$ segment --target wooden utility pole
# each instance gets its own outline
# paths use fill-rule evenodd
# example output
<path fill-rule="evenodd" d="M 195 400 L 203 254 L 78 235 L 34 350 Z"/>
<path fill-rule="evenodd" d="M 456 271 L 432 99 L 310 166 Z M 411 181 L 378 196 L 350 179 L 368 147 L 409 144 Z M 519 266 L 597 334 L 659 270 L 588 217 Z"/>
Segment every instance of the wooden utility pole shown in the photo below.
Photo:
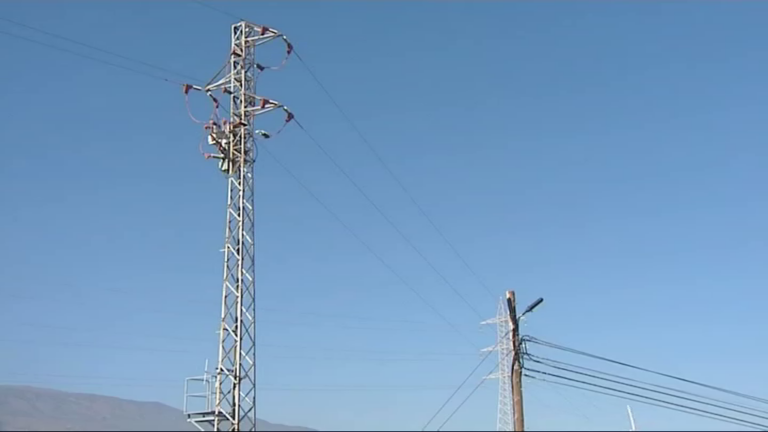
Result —
<path fill-rule="evenodd" d="M 522 386 L 522 366 L 520 344 L 520 338 L 518 318 L 516 308 L 515 291 L 507 291 L 507 305 L 509 314 L 510 326 L 510 334 L 512 346 L 512 354 L 513 358 L 512 365 L 512 378 L 511 382 L 513 399 L 514 431 L 525 431 Z"/>

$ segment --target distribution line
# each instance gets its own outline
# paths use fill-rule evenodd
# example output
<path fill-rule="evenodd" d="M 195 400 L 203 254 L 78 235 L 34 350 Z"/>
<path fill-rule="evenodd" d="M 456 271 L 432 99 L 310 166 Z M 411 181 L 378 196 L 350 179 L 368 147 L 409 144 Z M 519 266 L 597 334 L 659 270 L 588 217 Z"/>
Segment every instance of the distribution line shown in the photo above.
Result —
<path fill-rule="evenodd" d="M 767 416 L 752 413 L 732 408 L 726 407 L 716 403 L 698 400 L 691 397 L 677 395 L 673 393 L 653 389 L 639 385 L 622 382 L 618 380 L 609 378 L 601 377 L 595 374 L 577 371 L 569 368 L 551 365 L 545 365 L 548 367 L 562 372 L 566 372 L 602 381 L 652 393 L 658 394 L 662 396 L 671 397 L 688 402 L 691 402 L 735 413 L 757 418 L 764 420 L 768 420 Z M 544 373 L 530 368 L 526 369 L 530 371 Z"/>
<path fill-rule="evenodd" d="M 444 329 L 431 328 L 436 324 L 422 320 L 418 320 L 378 317 L 370 317 L 355 315 L 340 314 L 303 310 L 297 311 L 293 310 L 268 307 L 257 307 L 256 310 L 263 312 L 274 312 L 282 315 L 289 314 L 294 314 L 299 317 L 317 317 L 344 320 L 359 321 L 376 323 L 409 324 L 408 331 L 414 330 L 413 325 L 425 326 L 430 328 L 418 329 L 425 331 L 443 331 Z M 53 300 L 64 298 L 64 296 L 58 297 L 54 295 L 39 296 L 19 295 L 11 293 L 6 297 L 21 300 L 26 300 L 36 302 L 40 302 L 44 300 Z M 90 295 L 97 293 L 111 292 L 112 293 L 122 293 L 134 296 L 138 293 L 133 290 L 114 289 L 98 287 L 98 291 L 85 292 L 79 293 Z M 196 299 L 185 298 L 174 301 L 189 303 L 211 304 L 209 299 Z M 160 310 L 156 310 L 141 309 L 140 312 L 161 312 Z M 73 292 L 69 291 L 66 297 L 68 301 L 73 298 Z M 313 318 L 314 322 L 306 324 L 312 326 L 317 325 L 317 321 Z M 407 328 L 379 328 L 383 330 L 387 329 L 398 330 Z M 303 323 L 297 322 L 291 322 L 296 325 L 303 325 Z M 163 308 L 162 312 L 167 313 L 167 308 Z M 337 323 L 327 322 L 328 325 L 334 325 Z M 271 320 L 266 320 L 262 322 L 276 322 Z"/>
<path fill-rule="evenodd" d="M 451 322 L 441 313 L 431 303 L 409 284 L 391 266 L 354 232 L 313 193 L 283 164 L 278 161 L 276 157 L 270 153 L 273 159 L 295 179 L 305 190 L 310 191 L 311 195 L 349 231 L 357 239 L 391 272 L 413 292 L 423 302 L 455 331 L 467 342 L 472 345 L 476 350 L 480 348 L 468 338 Z M 123 69 L 142 75 L 150 77 L 173 84 L 182 85 L 182 83 L 160 76 L 141 71 L 86 55 L 75 51 L 69 50 L 11 33 L 0 30 L 0 33 L 51 48 L 55 49 L 97 62 Z M 473 306 L 472 309 L 478 316 L 481 316 Z M 463 300 L 467 301 L 462 295 Z"/>
<path fill-rule="evenodd" d="M 417 385 L 403 386 L 367 386 L 363 385 L 357 386 L 324 386 L 306 387 L 271 385 L 260 386 L 256 391 L 277 392 L 361 392 L 403 392 L 426 391 L 441 391 L 451 387 L 447 386 L 427 385 L 421 386 Z M 162 388 L 177 387 L 178 380 L 161 380 L 154 379 L 149 381 L 158 382 L 158 384 L 152 384 L 148 382 L 142 382 L 131 379 L 125 379 L 133 382 L 128 383 L 89 381 L 75 381 L 55 382 L 55 384 L 80 385 L 86 385 L 91 386 L 102 385 L 112 387 Z M 8 385 L 22 385 L 27 386 L 31 385 L 46 386 L 53 384 L 49 381 L 40 381 L 36 382 L 24 381 L 15 382 L 6 380 L 0 380 L 0 383 Z M 171 381 L 177 384 L 170 385 Z M 165 385 L 161 382 L 169 382 Z"/>
<path fill-rule="evenodd" d="M 183 85 L 180 81 L 176 81 L 168 78 L 143 71 L 94 57 L 75 51 L 49 44 L 30 38 L 2 30 L 0 30 L 0 34 L 22 40 L 52 49 L 68 53 L 92 61 L 128 71 L 134 73 L 179 86 Z"/>
<path fill-rule="evenodd" d="M 563 382 L 553 381 L 540 377 L 527 374 L 523 374 L 526 378 L 557 386 L 565 387 L 605 396 L 613 397 L 619 399 L 632 402 L 639 403 L 664 409 L 678 412 L 694 416 L 745 427 L 757 430 L 762 430 L 762 429 L 747 425 L 734 421 L 719 418 L 712 415 L 687 411 L 683 409 L 657 403 L 647 401 L 642 399 L 644 396 L 636 393 L 637 398 L 619 395 L 602 391 L 570 384 Z"/>
<path fill-rule="evenodd" d="M 746 409 L 761 413 L 768 414 L 768 411 L 752 407 L 742 404 L 735 403 L 707 396 L 684 390 L 636 379 L 602 371 L 570 363 L 537 356 L 527 353 L 526 357 L 529 361 L 547 366 L 558 365 L 602 375 L 623 380 L 629 382 L 637 383 L 664 390 L 673 391 L 682 394 L 695 397 L 714 402 L 739 408 Z"/>
<path fill-rule="evenodd" d="M 332 96 L 327 89 L 312 71 L 303 59 L 299 56 L 298 52 L 294 47 L 294 53 L 313 78 L 317 82 L 345 119 L 354 129 L 389 174 L 398 184 L 412 202 L 469 270 L 493 299 L 497 298 L 468 263 L 427 214 L 404 185 L 392 171 L 382 158 Z M 409 245 L 450 288 L 458 296 L 470 307 L 481 320 L 484 316 L 464 297 L 432 263 L 374 202 L 325 149 L 304 127 L 299 124 L 300 128 L 306 133 L 313 142 L 336 167 L 355 187 L 377 211 L 398 233 Z M 236 19 L 244 19 L 201 1 L 197 0 L 197 4 Z"/>
<path fill-rule="evenodd" d="M 356 233 L 334 212 L 303 182 L 264 145 L 263 150 L 311 196 L 315 199 L 318 204 L 322 207 L 349 233 L 359 242 L 392 274 L 421 301 L 426 305 L 452 329 L 471 345 L 476 349 L 480 348 L 468 338 L 443 314 L 409 283 L 390 265 L 366 242 Z"/>
<path fill-rule="evenodd" d="M 747 394 L 703 383 L 678 376 L 657 371 L 598 355 L 556 344 L 532 337 L 525 337 L 525 342 L 555 349 L 617 365 L 667 378 L 705 388 L 729 394 L 762 403 L 768 403 L 768 399 Z"/>
<path fill-rule="evenodd" d="M 138 59 L 130 57 L 83 42 L 58 34 L 4 17 L 0 17 L 0 20 L 31 30 L 62 40 L 113 56 L 149 67 L 157 70 L 188 79 L 190 79 L 194 82 L 203 82 L 200 79 L 163 67 Z"/>
<path fill-rule="evenodd" d="M 438 328 L 375 327 L 347 325 L 333 322 L 306 322 L 286 321 L 263 319 L 257 319 L 256 322 L 261 325 L 268 324 L 266 325 L 297 327 L 302 328 L 316 328 L 320 327 L 367 331 L 396 332 L 449 332 L 450 330 L 442 327 Z M 56 325 L 51 325 L 38 322 L 28 322 L 14 321 L 15 324 L 21 325 L 27 328 L 36 328 L 68 331 L 73 329 L 67 327 Z M 163 336 L 153 334 L 147 336 L 155 338 L 168 338 Z M 201 339 L 181 339 L 183 340 L 198 341 Z"/>
<path fill-rule="evenodd" d="M 497 298 L 485 282 L 473 268 L 427 213 L 400 179 L 396 175 L 375 148 L 365 136 L 360 129 L 332 95 L 326 86 L 320 80 L 317 75 L 304 59 L 302 58 L 297 49 L 294 48 L 294 54 L 312 78 L 326 95 L 345 120 L 352 128 L 363 142 L 369 149 L 388 174 L 399 186 L 418 210 L 420 214 L 424 217 L 461 262 L 477 281 L 480 285 L 493 299 Z M 200 0 L 196 0 L 197 4 L 232 18 L 240 20 L 243 19 L 220 8 L 211 5 Z"/>
<path fill-rule="evenodd" d="M 622 395 L 639 397 L 660 404 L 665 404 L 676 408 L 688 410 L 701 414 L 718 417 L 731 422 L 738 422 L 743 426 L 755 428 L 759 428 L 759 430 L 768 430 L 768 425 L 766 425 L 735 417 L 685 405 L 678 403 L 630 392 L 601 385 L 556 374 L 535 370 L 527 369 L 534 374 L 525 374 L 526 377 L 548 382 L 555 382 L 544 379 L 539 375 L 546 376 L 593 387 L 600 389 L 618 393 Z"/>
<path fill-rule="evenodd" d="M 425 424 L 421 430 L 424 431 L 462 388 L 471 378 L 475 373 L 485 362 L 495 350 L 501 342 L 497 342 L 494 346 L 490 348 L 486 354 L 482 357 L 480 361 L 475 367 L 459 385 L 433 415 Z M 498 339 L 501 340 L 509 335 L 509 331 Z M 490 373 L 498 367 L 502 360 L 501 358 L 494 368 Z"/>
<path fill-rule="evenodd" d="M 443 422 L 437 429 L 439 431 L 447 424 L 464 405 L 477 391 L 481 387 L 484 382 L 484 379 L 481 379 L 478 383 L 466 397 L 462 401 L 451 413 Z M 499 360 L 493 368 L 485 375 L 490 375 L 493 371 L 497 369 L 501 363 L 503 359 L 499 359 Z"/>
<path fill-rule="evenodd" d="M 481 320 L 483 320 L 483 316 L 468 300 L 446 277 L 443 273 L 439 271 L 436 267 L 394 223 L 373 200 L 332 156 L 327 151 L 319 142 L 298 120 L 294 119 L 297 125 L 307 136 L 310 140 L 333 164 L 374 208 L 385 220 L 406 242 L 441 279 L 476 315 Z"/>
<path fill-rule="evenodd" d="M 375 148 L 369 141 L 340 105 L 302 57 L 297 50 L 294 50 L 294 54 L 310 75 L 323 91 L 345 120 L 349 123 L 361 140 L 369 149 L 385 170 L 407 196 L 420 213 L 429 223 L 442 239 L 449 247 L 457 258 L 462 262 L 465 267 L 479 283 L 482 288 L 494 299 L 499 297 L 493 294 L 489 287 L 458 250 L 417 201 L 413 195 L 406 187 L 403 183 L 394 173 Z"/>
<path fill-rule="evenodd" d="M 489 350 L 487 354 L 483 356 L 481 360 L 475 367 L 459 385 L 449 396 L 446 400 L 438 409 L 428 421 L 424 425 L 421 430 L 424 431 L 440 413 L 461 389 L 471 378 L 475 373 L 485 362 L 493 352 L 492 350 Z"/>
<path fill-rule="evenodd" d="M 270 348 L 275 348 L 281 351 L 287 349 L 303 351 L 333 351 L 345 355 L 336 357 L 330 356 L 306 355 L 301 356 L 274 354 L 267 355 L 271 358 L 319 360 L 339 360 L 385 362 L 403 362 L 438 361 L 445 362 L 447 357 L 469 357 L 469 354 L 457 353 L 448 353 L 406 352 L 339 349 L 324 347 L 316 347 L 292 345 L 258 344 L 259 349 Z M 46 341 L 45 345 L 51 345 L 67 347 L 115 351 L 167 353 L 189 354 L 198 353 L 198 350 L 146 347 L 138 346 L 110 345 L 73 341 L 58 341 Z M 11 344 L 38 344 L 39 341 L 24 339 L 9 339 L 1 338 L 0 342 Z M 372 354 L 372 356 L 362 357 L 352 357 L 351 354 Z M 386 355 L 399 355 L 399 357 L 386 357 Z"/>

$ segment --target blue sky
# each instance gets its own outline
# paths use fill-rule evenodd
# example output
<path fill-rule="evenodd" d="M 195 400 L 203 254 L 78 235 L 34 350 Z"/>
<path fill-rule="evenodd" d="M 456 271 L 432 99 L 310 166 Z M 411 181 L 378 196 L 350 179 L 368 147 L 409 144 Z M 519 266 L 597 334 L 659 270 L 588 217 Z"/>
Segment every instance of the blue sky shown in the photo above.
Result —
<path fill-rule="evenodd" d="M 413 3 L 221 2 L 221 8 L 283 31 L 417 200 L 494 292 L 516 289 L 521 304 L 542 296 L 547 300 L 526 323 L 525 332 L 544 339 L 751 393 L 762 392 L 768 353 L 761 345 L 768 258 L 766 144 L 767 4 L 756 2 Z M 1 35 L 5 153 L 0 160 L 0 286 L 3 334 L 0 380 L 158 401 L 180 407 L 184 377 L 201 373 L 206 357 L 215 362 L 225 198 L 225 179 L 198 152 L 200 129 L 189 119 L 179 87 Z M 267 143 L 269 150 L 471 340 L 472 345 L 452 331 L 358 243 L 271 158 L 263 154 L 256 165 L 259 374 L 259 417 L 329 430 L 419 428 L 480 359 L 474 347 L 492 345 L 495 335 L 432 271 L 295 126 Z M 4 3 L 0 15 L 203 79 L 213 75 L 227 56 L 231 19 L 189 2 Z M 259 93 L 287 104 L 305 126 L 484 317 L 493 317 L 497 306 L 395 184 L 299 63 L 293 58 L 283 70 L 263 76 Z M 623 402 L 534 382 L 525 388 L 529 428 L 605 430 L 628 427 Z M 447 426 L 453 430 L 489 430 L 495 426 L 497 385 L 488 381 Z M 727 428 L 718 424 L 638 405 L 633 406 L 640 429 Z M 1 22 L 0 29 L 135 67 L 140 67 Z M 270 61 L 282 58 L 276 44 L 263 52 Z M 209 106 L 194 99 L 191 109 L 203 117 Z"/>

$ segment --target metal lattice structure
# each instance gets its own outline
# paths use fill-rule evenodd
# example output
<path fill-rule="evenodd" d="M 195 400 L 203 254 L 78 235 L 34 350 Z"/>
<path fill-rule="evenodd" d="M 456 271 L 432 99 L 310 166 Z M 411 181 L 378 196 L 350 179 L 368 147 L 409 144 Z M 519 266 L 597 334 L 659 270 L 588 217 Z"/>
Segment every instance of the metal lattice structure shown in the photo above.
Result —
<path fill-rule="evenodd" d="M 495 324 L 497 327 L 497 343 L 494 347 L 485 349 L 484 351 L 494 350 L 498 352 L 499 364 L 497 372 L 486 377 L 486 379 L 499 379 L 498 409 L 497 418 L 497 431 L 514 431 L 513 412 L 512 379 L 513 353 L 512 342 L 510 336 L 511 326 L 505 300 L 502 298 L 499 303 L 496 317 L 492 319 L 485 321 L 481 324 Z"/>
<path fill-rule="evenodd" d="M 208 144 L 216 148 L 216 154 L 205 154 L 206 158 L 219 159 L 219 168 L 227 177 L 227 202 L 221 313 L 219 336 L 218 364 L 214 373 L 188 379 L 188 383 L 199 380 L 206 389 L 204 393 L 190 393 L 186 389 L 185 408 L 189 420 L 201 430 L 230 431 L 255 430 L 256 421 L 255 400 L 255 269 L 254 238 L 254 191 L 253 168 L 257 153 L 256 138 L 270 138 L 270 134 L 254 127 L 255 117 L 277 109 L 286 111 L 286 125 L 294 116 L 280 103 L 255 95 L 256 79 L 267 68 L 256 62 L 256 46 L 281 38 L 286 44 L 289 56 L 292 49 L 286 38 L 275 30 L 242 21 L 231 26 L 231 48 L 228 64 L 205 86 L 184 85 L 185 95 L 191 90 L 204 91 L 214 103 L 214 113 L 205 126 L 208 136 Z M 215 94 L 219 92 L 229 96 L 229 120 L 218 118 L 219 101 Z M 205 408 L 194 412 L 187 407 L 187 399 L 196 396 L 205 398 Z"/>

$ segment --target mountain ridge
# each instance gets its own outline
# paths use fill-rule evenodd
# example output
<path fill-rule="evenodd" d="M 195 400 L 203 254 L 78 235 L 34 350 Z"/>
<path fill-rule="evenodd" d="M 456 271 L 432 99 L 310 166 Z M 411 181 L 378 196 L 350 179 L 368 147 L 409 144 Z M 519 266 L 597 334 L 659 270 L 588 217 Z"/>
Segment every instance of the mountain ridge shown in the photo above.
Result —
<path fill-rule="evenodd" d="M 186 416 L 178 409 L 159 402 L 130 400 L 116 397 L 89 393 L 70 392 L 61 390 L 21 385 L 0 385 L 0 431 L 197 431 L 195 427 L 186 421 Z M 256 430 L 279 432 L 297 431 L 312 432 L 317 430 L 309 428 L 271 423 L 258 418 Z"/>

